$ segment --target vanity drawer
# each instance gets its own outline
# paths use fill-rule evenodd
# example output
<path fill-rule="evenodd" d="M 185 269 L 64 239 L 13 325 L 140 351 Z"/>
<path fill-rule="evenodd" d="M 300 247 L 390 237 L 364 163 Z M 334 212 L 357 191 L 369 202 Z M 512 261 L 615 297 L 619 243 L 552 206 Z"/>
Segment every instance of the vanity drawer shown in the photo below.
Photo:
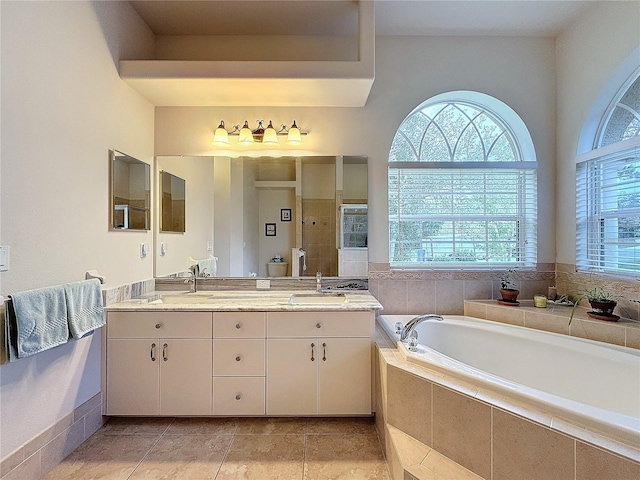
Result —
<path fill-rule="evenodd" d="M 213 415 L 265 415 L 265 377 L 214 377 L 213 382 Z"/>
<path fill-rule="evenodd" d="M 213 376 L 260 376 L 265 375 L 265 339 L 215 339 L 213 350 Z"/>
<path fill-rule="evenodd" d="M 214 322 L 213 331 L 216 338 L 265 338 L 265 312 L 217 312 L 212 315 L 214 315 Z"/>
<path fill-rule="evenodd" d="M 267 312 L 267 338 L 306 337 L 371 337 L 374 319 L 373 312 L 356 311 L 352 312 Z"/>
<path fill-rule="evenodd" d="M 107 312 L 107 338 L 212 338 L 212 312 Z"/>

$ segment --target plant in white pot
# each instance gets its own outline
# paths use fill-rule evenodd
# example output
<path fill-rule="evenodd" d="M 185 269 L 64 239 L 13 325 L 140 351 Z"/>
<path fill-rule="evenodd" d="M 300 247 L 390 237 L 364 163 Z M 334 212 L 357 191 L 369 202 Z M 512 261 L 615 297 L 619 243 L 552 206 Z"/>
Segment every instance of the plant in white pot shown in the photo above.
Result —
<path fill-rule="evenodd" d="M 501 301 L 510 304 L 518 305 L 517 298 L 520 292 L 516 287 L 516 285 L 512 282 L 512 278 L 516 270 L 512 268 L 507 270 L 500 276 L 501 286 L 500 290 L 501 296 Z"/>

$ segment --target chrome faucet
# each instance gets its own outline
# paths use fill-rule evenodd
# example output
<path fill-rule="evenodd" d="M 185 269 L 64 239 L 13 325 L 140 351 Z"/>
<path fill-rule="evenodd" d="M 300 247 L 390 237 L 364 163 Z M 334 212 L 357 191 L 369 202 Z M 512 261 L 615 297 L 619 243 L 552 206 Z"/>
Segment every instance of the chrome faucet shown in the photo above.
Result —
<path fill-rule="evenodd" d="M 428 320 L 434 320 L 443 321 L 443 317 L 441 315 L 433 314 L 423 314 L 415 317 L 408 322 L 402 329 L 400 335 L 400 340 L 405 343 L 408 342 L 411 335 L 415 328 L 421 323 Z"/>
<path fill-rule="evenodd" d="M 322 290 L 321 282 L 322 278 L 322 275 L 320 271 L 319 270 L 316 274 L 316 292 L 321 292 Z"/>
<path fill-rule="evenodd" d="M 192 265 L 189 269 L 189 278 L 183 282 L 190 284 L 190 293 L 197 293 L 197 265 Z"/>

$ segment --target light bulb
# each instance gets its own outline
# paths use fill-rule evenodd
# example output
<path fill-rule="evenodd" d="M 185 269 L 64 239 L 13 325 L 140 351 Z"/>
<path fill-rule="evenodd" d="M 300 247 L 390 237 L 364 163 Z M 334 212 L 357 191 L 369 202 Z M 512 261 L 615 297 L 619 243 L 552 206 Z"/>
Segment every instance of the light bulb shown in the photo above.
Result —
<path fill-rule="evenodd" d="M 220 125 L 217 128 L 214 133 L 214 137 L 212 143 L 215 145 L 220 145 L 224 146 L 229 145 L 228 133 L 224 126 L 224 121 L 221 121 Z"/>
<path fill-rule="evenodd" d="M 240 130 L 238 143 L 242 145 L 252 145 L 254 142 L 254 140 L 252 132 L 248 125 L 248 121 L 245 121 L 245 122 L 241 130 Z"/>
<path fill-rule="evenodd" d="M 287 140 L 287 144 L 294 145 L 298 145 L 302 144 L 301 135 L 300 131 L 297 126 L 294 120 L 292 125 L 288 132 Z"/>
<path fill-rule="evenodd" d="M 265 144 L 271 145 L 278 144 L 277 133 L 273 126 L 271 121 L 270 121 L 268 126 L 264 131 L 264 133 L 262 143 Z"/>

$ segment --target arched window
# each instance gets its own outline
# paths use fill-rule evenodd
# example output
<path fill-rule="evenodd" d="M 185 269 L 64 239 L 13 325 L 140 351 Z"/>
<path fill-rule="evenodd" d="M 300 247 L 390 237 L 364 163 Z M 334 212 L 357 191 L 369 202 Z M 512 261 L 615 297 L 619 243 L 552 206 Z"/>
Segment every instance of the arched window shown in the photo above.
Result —
<path fill-rule="evenodd" d="M 535 152 L 531 138 L 523 122 L 513 110 L 495 98 L 474 92 L 452 92 L 435 97 L 419 106 L 404 119 L 395 135 L 389 156 L 388 173 L 390 240 L 390 264 L 397 267 L 437 268 L 525 266 L 536 266 L 536 217 L 537 209 Z"/>
<path fill-rule="evenodd" d="M 640 68 L 631 76 L 614 97 L 602 118 L 593 143 L 593 151 L 582 155 L 585 160 L 578 163 L 576 169 L 576 206 L 577 210 L 576 267 L 581 271 L 636 275 L 640 274 Z"/>

